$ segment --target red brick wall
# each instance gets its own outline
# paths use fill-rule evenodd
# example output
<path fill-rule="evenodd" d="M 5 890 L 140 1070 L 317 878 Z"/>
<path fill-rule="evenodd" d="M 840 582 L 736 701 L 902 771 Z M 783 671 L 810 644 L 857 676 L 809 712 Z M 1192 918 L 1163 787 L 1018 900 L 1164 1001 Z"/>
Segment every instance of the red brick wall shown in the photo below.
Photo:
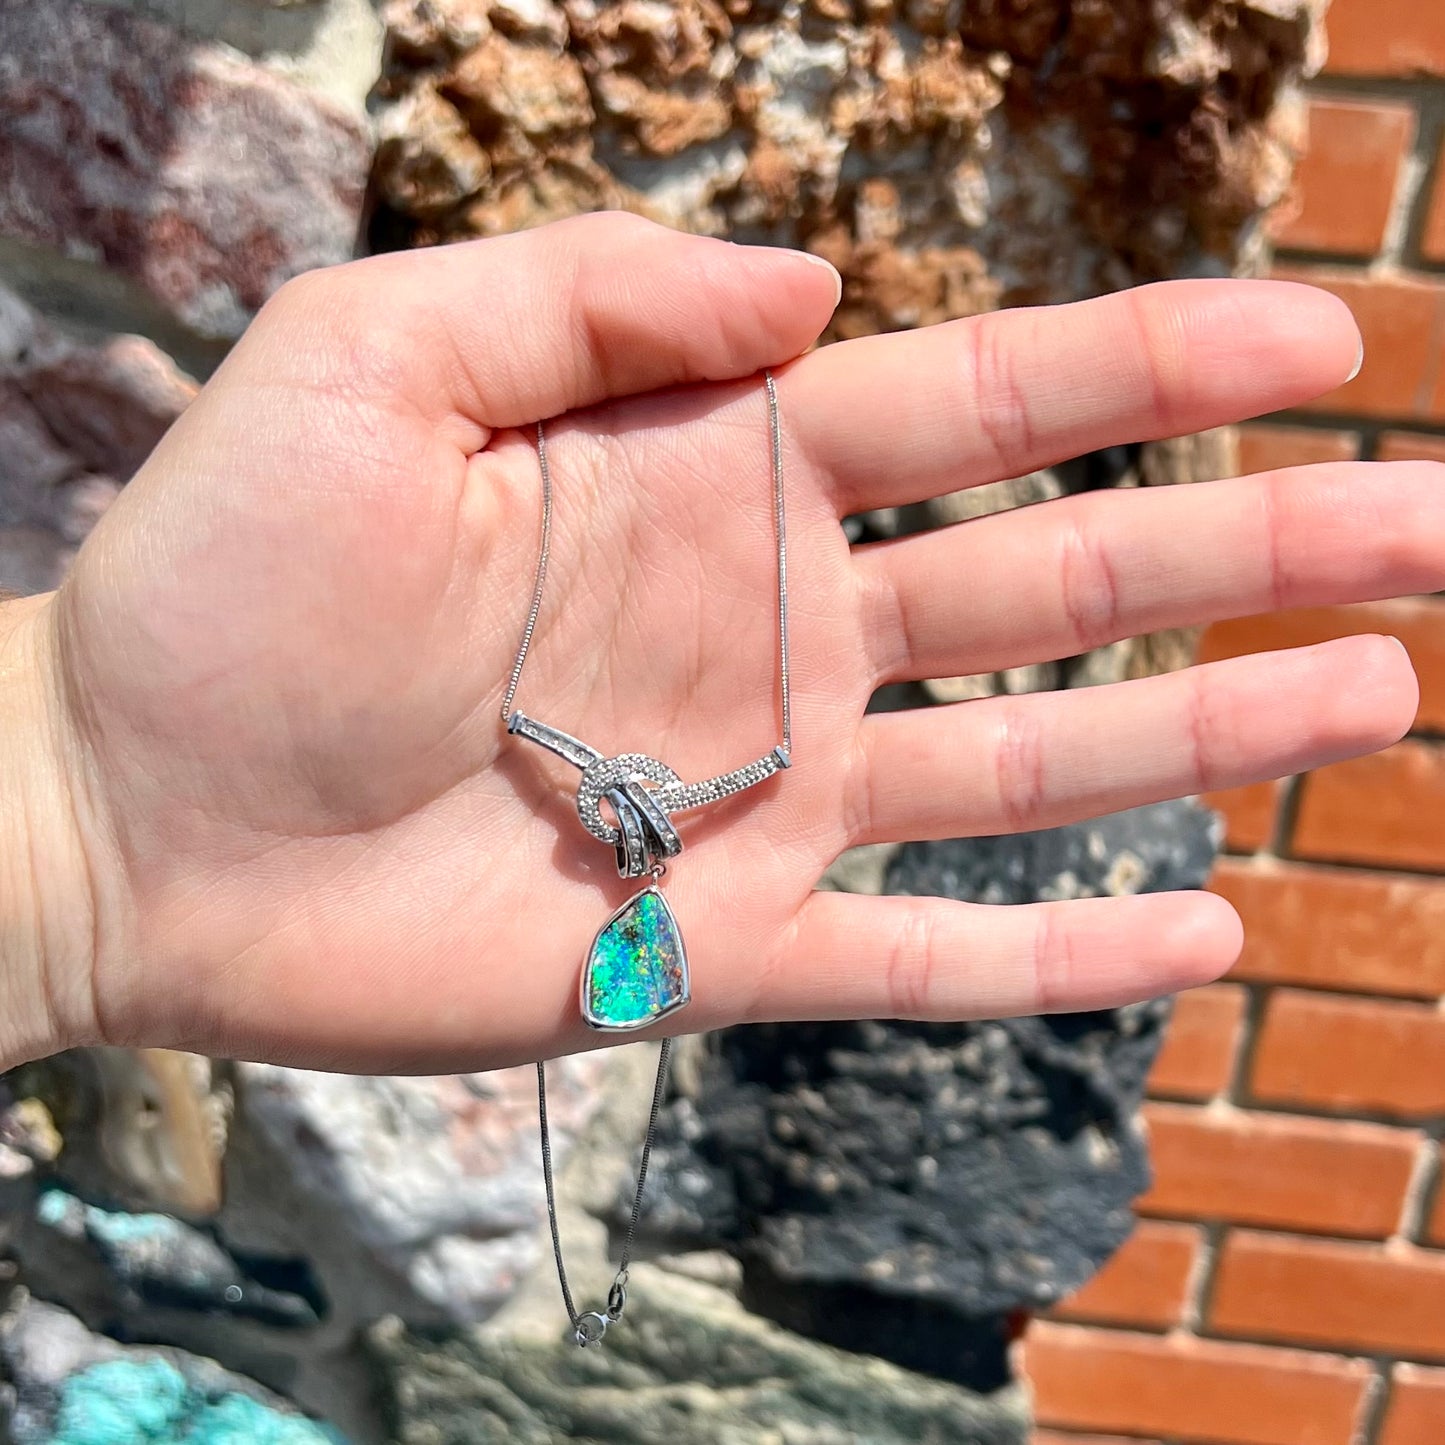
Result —
<path fill-rule="evenodd" d="M 1249 941 L 1229 980 L 1184 996 L 1153 1076 L 1147 1114 L 1157 1175 L 1134 1236 L 1097 1277 L 1050 1318 L 1033 1323 L 1022 1347 L 1043 1445 L 1194 1445 L 1445 1445 L 1445 896 L 1445 597 L 1349 608 L 1322 608 L 1219 625 L 1205 637 L 1204 655 L 1217 658 L 1371 629 L 1395 634 L 1410 648 L 1423 684 L 1415 735 L 1382 755 L 1210 799 L 1227 816 L 1228 844 L 1213 885 L 1241 910 Z M 1309 409 L 1247 429 L 1242 447 L 1247 471 L 1336 459 L 1445 455 L 1445 0 L 1335 0 L 1328 25 L 1332 57 L 1313 94 L 1295 201 L 1277 220 L 1278 273 L 1329 287 L 1351 304 L 1365 334 L 1366 362 L 1357 380 Z"/>

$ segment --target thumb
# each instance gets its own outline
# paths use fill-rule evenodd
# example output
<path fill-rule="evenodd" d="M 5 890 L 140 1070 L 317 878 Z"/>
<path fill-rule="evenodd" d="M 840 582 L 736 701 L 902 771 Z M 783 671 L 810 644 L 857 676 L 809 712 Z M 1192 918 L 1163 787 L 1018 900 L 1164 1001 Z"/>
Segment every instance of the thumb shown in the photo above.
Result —
<path fill-rule="evenodd" d="M 456 415 L 488 429 L 527 424 L 587 404 L 674 384 L 744 377 L 797 356 L 819 335 L 837 302 L 841 285 L 837 272 L 821 258 L 786 248 L 741 245 L 676 231 L 626 212 L 588 214 L 501 237 L 369 258 L 297 277 L 274 297 L 225 367 L 233 380 L 255 368 L 268 379 L 345 385 L 347 394 L 410 404 L 433 421 Z M 271 326 L 268 313 L 291 324 Z"/>

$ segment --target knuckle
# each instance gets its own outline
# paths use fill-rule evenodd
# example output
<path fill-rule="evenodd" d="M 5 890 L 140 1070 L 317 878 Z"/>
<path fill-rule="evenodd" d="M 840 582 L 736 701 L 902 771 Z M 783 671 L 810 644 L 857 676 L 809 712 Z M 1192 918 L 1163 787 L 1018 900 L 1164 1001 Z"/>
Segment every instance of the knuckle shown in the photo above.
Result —
<path fill-rule="evenodd" d="M 1034 448 L 1034 424 L 1029 398 L 1019 379 L 1017 360 L 1020 345 L 1012 339 L 1017 328 L 1028 324 L 1020 314 L 1005 324 L 995 317 L 982 317 L 964 325 L 968 343 L 965 362 L 968 373 L 965 395 L 972 395 L 974 403 L 973 415 L 976 427 L 993 456 L 993 471 L 1003 479 L 1029 470 L 1029 457 Z"/>
<path fill-rule="evenodd" d="M 995 781 L 998 816 L 1007 832 L 1022 832 L 1045 825 L 1042 816 L 1046 784 L 1046 757 L 1041 723 L 1035 710 L 1024 700 L 1001 700 L 1002 711 L 995 748 Z"/>
<path fill-rule="evenodd" d="M 1151 413 L 1164 430 L 1173 430 L 1179 408 L 1176 403 L 1181 379 L 1185 376 L 1192 316 L 1175 298 L 1180 293 L 1166 286 L 1144 286 L 1119 293 L 1124 315 L 1133 329 L 1139 370 Z"/>
<path fill-rule="evenodd" d="M 1069 928 L 1062 904 L 1041 904 L 1033 942 L 1032 966 L 1034 1003 L 1037 1012 L 1046 1014 L 1059 1011 L 1073 994 L 1073 977 L 1076 964 L 1073 931 Z"/>
<path fill-rule="evenodd" d="M 261 314 L 278 313 L 314 312 L 324 315 L 335 305 L 340 287 L 344 285 L 344 279 L 337 275 L 346 268 L 338 266 L 316 268 L 298 273 L 290 277 L 279 286 L 263 306 Z"/>
<path fill-rule="evenodd" d="M 938 961 L 940 944 L 937 928 L 937 909 L 919 899 L 919 905 L 905 910 L 904 919 L 887 960 L 885 979 L 886 1002 L 892 1016 L 899 1018 L 929 1018 L 933 1004 L 934 976 Z"/>
<path fill-rule="evenodd" d="M 606 209 L 572 218 L 565 224 L 575 231 L 578 245 L 583 248 L 601 244 L 623 244 L 639 242 L 650 237 L 676 234 L 670 228 L 634 212 L 621 209 Z"/>
<path fill-rule="evenodd" d="M 1231 771 L 1228 760 L 1231 755 L 1238 755 L 1242 725 L 1229 689 L 1220 684 L 1220 674 L 1208 668 L 1193 668 L 1180 674 L 1185 680 L 1185 728 L 1192 788 L 1207 791 L 1227 785 Z"/>
<path fill-rule="evenodd" d="M 1064 534 L 1060 572 L 1063 604 L 1072 643 L 1080 654 L 1115 641 L 1122 635 L 1118 581 L 1108 550 L 1093 527 L 1076 518 Z"/>
<path fill-rule="evenodd" d="M 921 653 L 914 609 L 919 593 L 897 564 L 902 554 L 894 554 L 887 550 L 869 551 L 866 547 L 857 557 L 855 572 L 858 600 L 857 612 L 865 619 L 867 644 L 864 650 L 872 683 L 876 686 L 902 678 Z"/>
<path fill-rule="evenodd" d="M 878 770 L 873 764 L 868 738 L 869 729 L 859 729 L 849 755 L 841 791 L 842 823 L 845 846 L 851 846 L 872 841 L 878 808 L 876 792 Z"/>
<path fill-rule="evenodd" d="M 1265 487 L 1260 493 L 1260 530 L 1266 576 L 1266 586 L 1271 610 L 1279 610 L 1285 606 L 1289 591 L 1289 580 L 1286 574 L 1286 535 L 1288 531 L 1283 500 L 1273 487 Z"/>

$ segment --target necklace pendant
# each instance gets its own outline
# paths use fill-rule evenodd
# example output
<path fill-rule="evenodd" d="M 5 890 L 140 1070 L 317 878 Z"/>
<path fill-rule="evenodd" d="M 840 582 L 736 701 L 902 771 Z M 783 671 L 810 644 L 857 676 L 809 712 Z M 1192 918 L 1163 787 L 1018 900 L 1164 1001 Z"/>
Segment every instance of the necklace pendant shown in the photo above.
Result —
<path fill-rule="evenodd" d="M 594 937 L 581 975 L 580 1004 L 584 1021 L 593 1028 L 610 1031 L 632 1031 L 646 1026 L 688 1004 L 690 997 L 690 980 L 682 933 L 669 904 L 655 884 L 640 890 L 613 912 Z"/>

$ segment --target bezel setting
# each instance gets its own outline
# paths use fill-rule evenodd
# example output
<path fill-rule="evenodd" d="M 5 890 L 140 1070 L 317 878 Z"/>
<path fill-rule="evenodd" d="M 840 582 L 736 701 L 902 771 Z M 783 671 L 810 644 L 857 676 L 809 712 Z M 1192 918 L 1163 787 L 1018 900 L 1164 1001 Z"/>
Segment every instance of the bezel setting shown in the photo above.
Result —
<path fill-rule="evenodd" d="M 580 1011 L 585 1023 L 595 1031 L 611 1033 L 632 1033 L 646 1028 L 686 1007 L 691 1002 L 691 979 L 685 941 L 674 912 L 660 889 L 654 884 L 635 892 L 614 910 L 597 930 L 582 962 L 578 986 Z M 589 985 L 593 953 L 599 940 L 611 925 L 639 900 L 649 894 L 656 896 L 667 915 L 676 941 L 682 976 L 682 987 L 679 997 L 645 1019 L 624 1023 L 611 1022 L 597 1015 L 591 1007 Z"/>

